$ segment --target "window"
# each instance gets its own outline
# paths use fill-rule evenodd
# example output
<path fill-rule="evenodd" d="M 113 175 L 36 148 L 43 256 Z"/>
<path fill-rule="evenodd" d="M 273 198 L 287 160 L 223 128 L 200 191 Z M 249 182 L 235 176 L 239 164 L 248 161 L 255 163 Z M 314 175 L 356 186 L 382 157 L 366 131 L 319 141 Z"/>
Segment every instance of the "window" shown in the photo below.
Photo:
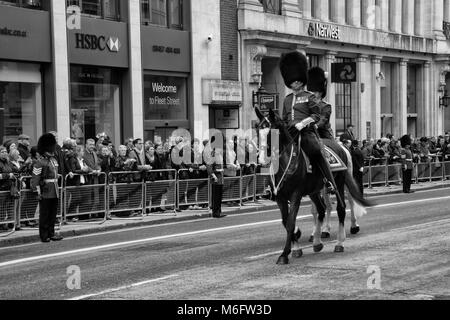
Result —
<path fill-rule="evenodd" d="M 42 9 L 41 0 L 0 0 L 0 5 L 9 5 L 27 8 L 32 9 Z"/>
<path fill-rule="evenodd" d="M 94 138 L 98 133 L 105 132 L 112 140 L 116 145 L 120 140 L 120 123 L 121 105 L 120 74 L 117 70 L 108 68 L 101 68 L 89 66 L 71 66 L 70 71 L 71 80 L 70 85 L 71 93 L 70 116 L 71 136 L 80 144 L 85 144 L 86 140 L 90 138 Z"/>
<path fill-rule="evenodd" d="M 173 29 L 182 29 L 182 0 L 141 0 L 141 15 L 143 24 L 149 24 L 156 25 Z"/>
<path fill-rule="evenodd" d="M 264 11 L 264 12 L 269 13 L 281 15 L 281 0 L 259 0 L 262 5 L 263 5 Z"/>
<path fill-rule="evenodd" d="M 119 20 L 120 16 L 119 11 L 119 0 L 67 0 L 67 6 L 77 6 L 81 8 L 81 13 L 88 16 L 112 20 Z"/>

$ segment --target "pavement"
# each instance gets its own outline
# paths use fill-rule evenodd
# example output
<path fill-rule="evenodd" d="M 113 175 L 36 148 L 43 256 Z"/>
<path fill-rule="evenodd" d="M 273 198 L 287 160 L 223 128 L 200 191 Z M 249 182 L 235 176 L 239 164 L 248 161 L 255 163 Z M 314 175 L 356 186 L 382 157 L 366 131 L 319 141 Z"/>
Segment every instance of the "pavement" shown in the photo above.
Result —
<path fill-rule="evenodd" d="M 334 253 L 338 222 L 334 212 L 331 221 L 331 239 L 323 240 L 324 250 L 316 254 L 308 240 L 313 224 L 310 207 L 306 204 L 300 209 L 297 224 L 303 232 L 299 245 L 303 248 L 303 257 L 299 259 L 290 258 L 289 265 L 281 266 L 275 264 L 286 239 L 286 232 L 282 226 L 278 209 L 230 215 L 223 219 L 208 218 L 139 227 L 68 238 L 63 241 L 45 244 L 35 243 L 0 249 L 0 299 L 30 299 L 47 300 L 51 299 L 98 300 L 293 300 L 364 299 L 425 300 L 450 299 L 450 255 L 448 244 L 450 240 L 449 189 L 438 189 L 406 194 L 373 195 L 376 206 L 368 209 L 367 215 L 360 219 L 361 231 L 358 235 L 349 235 L 345 242 L 345 253 Z"/>
<path fill-rule="evenodd" d="M 203 219 L 211 217 L 210 212 L 206 209 L 202 210 L 186 210 L 181 212 L 175 213 L 151 215 L 140 218 L 134 218 L 114 219 L 103 223 L 99 222 L 85 222 L 71 223 L 61 226 L 58 232 L 65 238 L 69 238 L 79 236 L 132 228 L 193 220 Z M 243 203 L 242 207 L 231 204 L 224 204 L 222 210 L 225 215 L 235 215 L 258 212 L 262 210 L 273 210 L 277 208 L 276 203 L 265 199 L 260 199 L 255 202 L 251 201 Z M 0 235 L 0 248 L 31 243 L 39 242 L 38 231 L 36 228 L 25 228 L 7 236 Z M 365 196 L 369 198 L 392 194 L 402 194 L 402 184 L 392 184 L 389 186 L 376 186 L 370 189 L 365 189 Z M 450 180 L 444 181 L 423 182 L 418 184 L 413 184 L 411 190 L 418 191 L 434 190 L 444 188 L 450 188 Z M 303 206 L 310 204 L 310 200 L 307 196 L 302 202 Z"/>

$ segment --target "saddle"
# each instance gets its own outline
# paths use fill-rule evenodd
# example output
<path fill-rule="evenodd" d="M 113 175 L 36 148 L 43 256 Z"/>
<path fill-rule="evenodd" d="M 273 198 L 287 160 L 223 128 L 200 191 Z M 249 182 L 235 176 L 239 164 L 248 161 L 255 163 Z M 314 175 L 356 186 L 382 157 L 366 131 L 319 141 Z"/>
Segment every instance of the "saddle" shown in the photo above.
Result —
<path fill-rule="evenodd" d="M 301 147 L 301 138 L 299 138 L 298 145 L 293 148 L 292 160 L 290 165 L 287 171 L 287 175 L 290 176 L 294 174 L 298 168 L 299 163 L 298 158 L 301 152 L 305 161 L 306 166 L 308 175 L 313 173 L 313 168 L 310 159 Z M 323 148 L 324 157 L 328 162 L 330 166 L 332 172 L 336 172 L 345 171 L 348 169 L 347 167 L 340 157 L 329 147 L 325 145 L 321 141 Z"/>

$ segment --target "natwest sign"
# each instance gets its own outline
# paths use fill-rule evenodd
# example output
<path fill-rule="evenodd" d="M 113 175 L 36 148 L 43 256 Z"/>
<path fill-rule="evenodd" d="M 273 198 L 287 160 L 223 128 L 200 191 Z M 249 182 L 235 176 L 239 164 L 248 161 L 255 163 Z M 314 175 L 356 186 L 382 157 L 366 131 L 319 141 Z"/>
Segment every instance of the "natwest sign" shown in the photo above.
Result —
<path fill-rule="evenodd" d="M 77 49 L 94 50 L 105 51 L 107 48 L 111 52 L 119 52 L 121 45 L 121 43 L 118 37 L 113 37 L 99 36 L 90 34 L 74 33 L 75 39 L 76 47 Z"/>
<path fill-rule="evenodd" d="M 312 37 L 325 38 L 327 38 L 335 40 L 339 40 L 340 38 L 340 30 L 339 26 L 336 26 L 327 24 L 310 22 L 308 28 L 308 35 Z"/>

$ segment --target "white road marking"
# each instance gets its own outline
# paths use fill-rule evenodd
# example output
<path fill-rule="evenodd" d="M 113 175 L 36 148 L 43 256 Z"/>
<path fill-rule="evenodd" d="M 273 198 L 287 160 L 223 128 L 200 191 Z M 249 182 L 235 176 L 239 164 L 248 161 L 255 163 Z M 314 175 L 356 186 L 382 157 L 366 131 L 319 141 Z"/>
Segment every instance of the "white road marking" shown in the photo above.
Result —
<path fill-rule="evenodd" d="M 189 236 L 231 230 L 240 229 L 272 224 L 281 223 L 281 218 L 276 220 L 273 220 L 225 227 L 202 230 L 184 233 L 175 234 L 162 236 L 130 241 L 97 246 L 74 250 L 44 255 L 37 256 L 9 261 L 0 263 L 0 268 L 3 267 L 42 260 L 64 256 L 82 254 L 108 249 L 146 243 L 150 242 L 170 239 L 180 237 Z M 296 220 L 301 220 L 313 217 L 308 215 L 306 216 L 301 216 Z"/>
<path fill-rule="evenodd" d="M 425 223 L 409 226 L 398 228 L 396 228 L 389 231 L 407 231 L 412 229 L 419 228 L 427 227 L 436 225 L 441 226 L 446 223 L 450 223 L 450 219 L 441 219 L 443 220 L 430 221 L 432 222 Z"/>
<path fill-rule="evenodd" d="M 367 208 L 370 209 L 376 209 L 388 207 L 399 206 L 414 204 L 422 203 L 426 202 L 435 201 L 449 200 L 450 198 L 450 196 L 446 196 L 448 197 L 443 197 L 431 198 L 423 199 L 408 201 L 393 203 L 384 204 L 380 205 L 377 205 L 371 208 Z"/>
<path fill-rule="evenodd" d="M 98 296 L 100 296 L 120 291 L 125 290 L 131 289 L 137 287 L 157 282 L 159 282 L 173 278 L 178 277 L 178 275 L 174 274 L 175 275 L 171 275 L 159 278 L 141 282 L 129 285 L 116 288 L 112 289 L 105 290 L 94 294 L 90 294 L 76 297 L 68 299 L 66 300 L 82 300 Z"/>

